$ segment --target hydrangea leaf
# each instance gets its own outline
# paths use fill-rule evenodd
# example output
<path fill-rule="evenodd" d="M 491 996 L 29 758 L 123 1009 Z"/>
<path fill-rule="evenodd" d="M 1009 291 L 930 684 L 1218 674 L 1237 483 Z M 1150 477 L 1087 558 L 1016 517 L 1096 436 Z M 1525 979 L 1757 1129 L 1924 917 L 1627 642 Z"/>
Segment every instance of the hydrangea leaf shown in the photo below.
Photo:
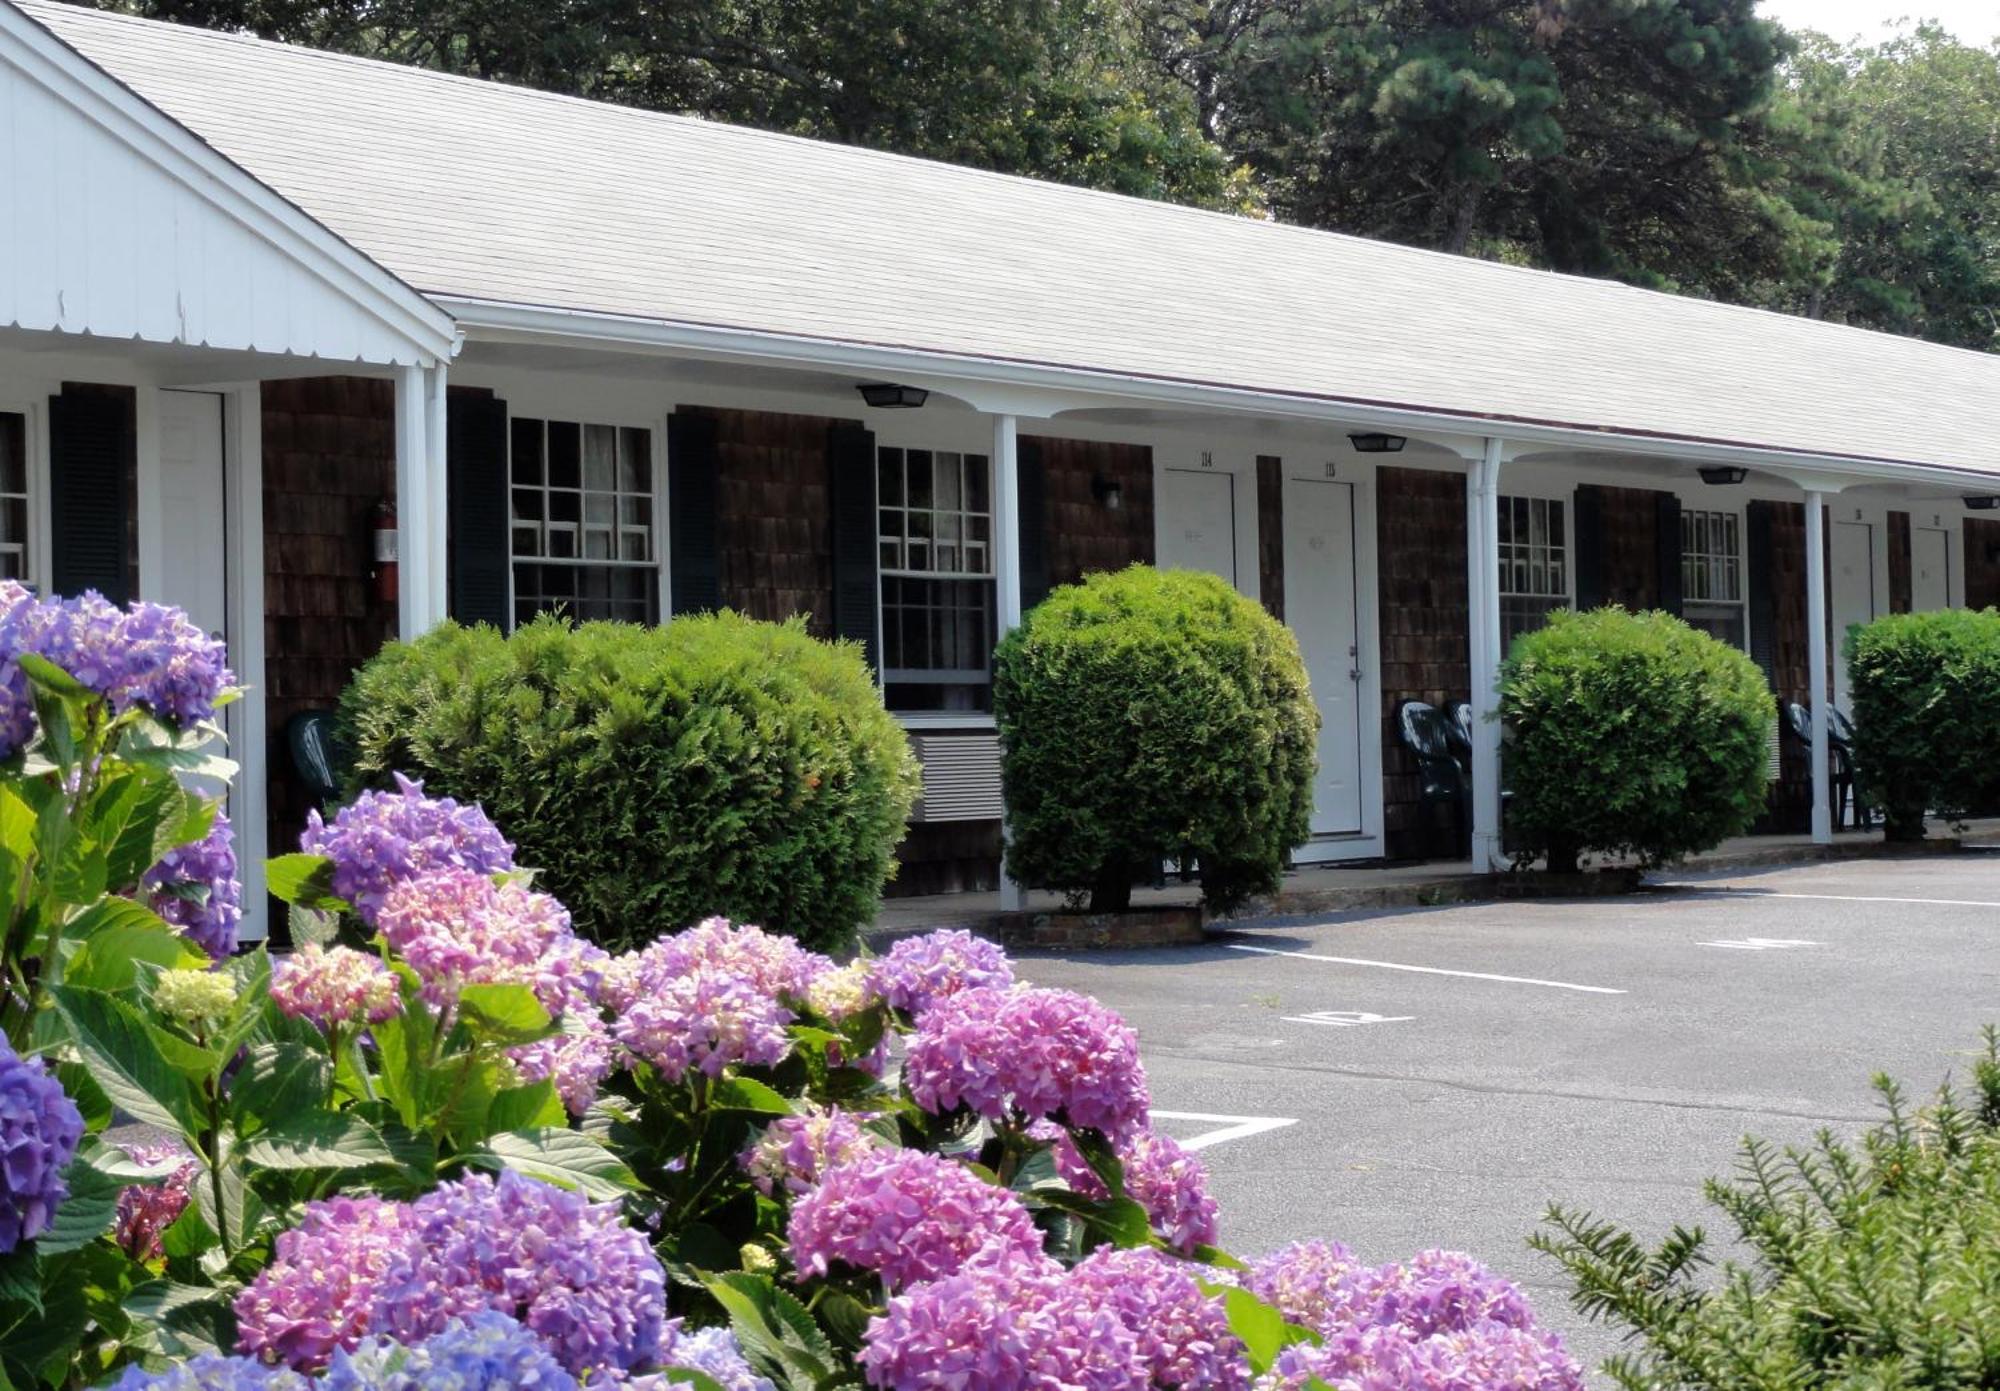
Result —
<path fill-rule="evenodd" d="M 193 1087 L 166 1059 L 159 1045 L 157 1032 L 149 1028 L 130 1005 L 103 992 L 64 985 L 52 988 L 50 995 L 55 1007 L 70 1028 L 74 1044 L 100 1087 L 112 1103 L 142 1122 L 185 1135 L 197 1135 L 202 1128 Z"/>
<path fill-rule="evenodd" d="M 247 1142 L 242 1150 L 247 1163 L 273 1170 L 348 1170 L 395 1165 L 396 1158 L 375 1127 L 351 1113 L 316 1111 L 282 1118 Z"/>
<path fill-rule="evenodd" d="M 1289 1323 L 1278 1309 L 1244 1290 L 1233 1287 L 1217 1287 L 1224 1302 L 1230 1328 L 1245 1345 L 1253 1372 L 1260 1374 L 1268 1371 L 1284 1348 L 1303 1341 L 1316 1341 L 1311 1331 Z"/>
<path fill-rule="evenodd" d="M 116 993 L 132 988 L 138 962 L 146 961 L 165 969 L 208 965 L 207 959 L 190 952 L 185 939 L 147 906 L 121 897 L 105 897 L 65 925 L 64 935 L 76 948 L 64 965 L 64 980 L 70 984 Z"/>
<path fill-rule="evenodd" d="M 231 1084 L 229 1094 L 231 1112 L 239 1133 L 248 1133 L 266 1122 L 311 1111 L 326 1104 L 330 1083 L 330 1063 L 323 1053 L 294 1042 L 254 1044 L 248 1051 Z"/>
<path fill-rule="evenodd" d="M 792 1115 L 795 1109 L 789 1100 L 768 1085 L 746 1077 L 728 1076 L 718 1080 L 710 1091 L 710 1101 L 716 1107 L 765 1115 Z"/>
<path fill-rule="evenodd" d="M 270 893 L 286 903 L 323 910 L 340 911 L 350 906 L 333 895 L 334 862 L 328 856 L 302 853 L 290 853 L 266 860 L 266 884 Z"/>
<path fill-rule="evenodd" d="M 690 1368 L 675 1366 L 669 1366 L 662 1369 L 659 1379 L 663 1385 L 674 1388 L 688 1387 L 695 1391 L 728 1391 L 724 1386 L 706 1373 Z"/>
<path fill-rule="evenodd" d="M 111 1228 L 123 1182 L 85 1162 L 73 1162 L 64 1173 L 69 1193 L 54 1215 L 49 1226 L 37 1240 L 38 1249 L 45 1255 L 59 1254 L 77 1249 L 96 1239 Z"/>
<path fill-rule="evenodd" d="M 622 1159 L 590 1137 L 560 1127 L 496 1133 L 487 1139 L 482 1149 L 466 1155 L 468 1162 L 492 1169 L 505 1168 L 580 1191 L 595 1199 L 616 1199 L 642 1185 Z"/>
<path fill-rule="evenodd" d="M 551 1080 L 544 1079 L 533 1084 L 505 1088 L 496 1094 L 487 1113 L 487 1120 L 495 1131 L 516 1131 L 559 1127 L 564 1124 L 567 1115 Z"/>
<path fill-rule="evenodd" d="M 508 1046 L 527 1044 L 548 1037 L 554 1029 L 552 1018 L 529 986 L 522 984 L 489 984 L 469 985 L 459 995 L 459 1015 L 482 1041 Z"/>

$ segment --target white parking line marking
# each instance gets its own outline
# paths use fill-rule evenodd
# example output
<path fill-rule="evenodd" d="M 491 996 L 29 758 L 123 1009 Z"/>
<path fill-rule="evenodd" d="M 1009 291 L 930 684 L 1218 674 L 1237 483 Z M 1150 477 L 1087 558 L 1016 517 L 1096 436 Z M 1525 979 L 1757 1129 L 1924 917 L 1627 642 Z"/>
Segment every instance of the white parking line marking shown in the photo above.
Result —
<path fill-rule="evenodd" d="M 1362 1011 L 1328 1010 L 1300 1016 L 1285 1016 L 1280 1018 L 1285 1022 L 1294 1022 L 1344 1028 L 1391 1022 L 1413 1022 L 1415 1016 L 1386 1016 Z"/>
<path fill-rule="evenodd" d="M 1406 972 L 1537 986 L 1587 993 L 1621 995 L 1628 992 L 1620 989 L 1533 978 L 1448 969 L 1367 959 L 1351 958 L 1288 951 L 1230 943 L 1229 948 L 1236 951 Z"/>
<path fill-rule="evenodd" d="M 1752 889 L 1710 889 L 1701 891 L 1722 896 L 1847 902 L 1892 903 L 1934 906 L 1958 906 L 2000 909 L 2000 902 L 1909 897 L 1845 895 L 1784 892 Z"/>
<path fill-rule="evenodd" d="M 1699 942 L 1702 946 L 1751 951 L 1784 950 L 1801 947 L 1809 947 L 1821 945 L 1814 941 L 1802 939 L 1773 939 L 1758 937 Z"/>
<path fill-rule="evenodd" d="M 1203 1113 L 1190 1113 L 1153 1109 L 1150 1114 L 1156 1119 L 1189 1120 L 1216 1123 L 1223 1127 L 1179 1142 L 1183 1149 L 1192 1151 L 1281 1129 L 1298 1123 L 1296 1118 L 1251 1117 Z"/>

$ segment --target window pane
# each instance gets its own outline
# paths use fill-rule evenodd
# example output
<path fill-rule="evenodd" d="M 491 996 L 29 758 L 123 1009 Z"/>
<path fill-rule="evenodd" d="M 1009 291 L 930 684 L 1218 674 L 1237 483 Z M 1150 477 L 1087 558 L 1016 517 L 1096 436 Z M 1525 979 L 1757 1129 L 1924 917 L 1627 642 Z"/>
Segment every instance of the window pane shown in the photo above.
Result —
<path fill-rule="evenodd" d="M 954 453 L 940 453 L 935 456 L 934 476 L 936 481 L 933 505 L 941 510 L 956 510 L 960 507 L 961 487 L 960 457 Z"/>
<path fill-rule="evenodd" d="M 985 455 L 964 455 L 966 484 L 965 508 L 970 511 L 981 513 L 990 513 L 989 486 L 990 463 Z"/>
<path fill-rule="evenodd" d="M 610 426 L 591 425 L 584 427 L 583 486 L 587 489 L 609 493 L 615 491 L 617 484 L 616 431 Z"/>
<path fill-rule="evenodd" d="M 547 455 L 548 483 L 550 487 L 575 488 L 580 487 L 580 429 L 575 423 L 561 422 L 549 422 L 547 426 Z"/>
<path fill-rule="evenodd" d="M 626 427 L 620 431 L 619 465 L 619 489 L 627 493 L 650 493 L 651 460 L 650 431 L 638 428 Z"/>
<path fill-rule="evenodd" d="M 908 492 L 906 505 L 913 509 L 929 509 L 932 505 L 932 480 L 933 460 L 930 451 L 912 450 L 907 454 L 908 464 L 907 474 Z"/>
<path fill-rule="evenodd" d="M 537 420 L 516 418 L 512 421 L 510 429 L 511 455 L 511 475 L 515 483 L 539 486 L 544 483 L 543 468 L 543 423 Z"/>

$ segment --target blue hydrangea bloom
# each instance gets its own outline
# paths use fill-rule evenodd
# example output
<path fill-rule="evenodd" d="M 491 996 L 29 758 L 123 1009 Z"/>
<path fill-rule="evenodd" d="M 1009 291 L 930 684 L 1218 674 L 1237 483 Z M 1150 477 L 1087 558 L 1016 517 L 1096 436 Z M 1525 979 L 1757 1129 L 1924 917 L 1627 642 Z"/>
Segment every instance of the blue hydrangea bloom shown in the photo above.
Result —
<path fill-rule="evenodd" d="M 542 1341 L 512 1318 L 493 1310 L 452 1322 L 446 1329 L 411 1347 L 381 1336 L 366 1339 L 351 1352 L 337 1352 L 317 1385 L 319 1391 L 579 1391 L 579 1382 L 553 1357 Z"/>
<path fill-rule="evenodd" d="M 159 1372 L 149 1372 L 139 1365 L 130 1365 L 108 1391 L 309 1391 L 309 1384 L 305 1378 L 287 1368 L 273 1368 L 251 1358 L 219 1355 L 210 1353 Z"/>
<path fill-rule="evenodd" d="M 757 1375 L 749 1366 L 731 1332 L 722 1327 L 710 1327 L 691 1333 L 677 1332 L 662 1358 L 668 1365 L 704 1372 L 728 1391 L 776 1391 L 772 1382 Z M 664 1377 L 672 1385 L 671 1372 Z"/>
<path fill-rule="evenodd" d="M 85 1127 L 78 1109 L 40 1058 L 23 1059 L 0 1039 L 0 1255 L 43 1233 L 69 1192 L 62 1173 L 74 1157 Z"/>

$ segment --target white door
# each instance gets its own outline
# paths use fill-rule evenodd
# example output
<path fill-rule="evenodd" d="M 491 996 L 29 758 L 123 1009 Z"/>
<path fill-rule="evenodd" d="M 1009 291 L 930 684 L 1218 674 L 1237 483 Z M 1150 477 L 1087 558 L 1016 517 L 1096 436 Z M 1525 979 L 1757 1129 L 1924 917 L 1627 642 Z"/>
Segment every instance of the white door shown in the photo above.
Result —
<path fill-rule="evenodd" d="M 1159 567 L 1199 570 L 1218 575 L 1233 586 L 1237 581 L 1234 476 L 1228 471 L 1166 468 L 1157 501 L 1158 531 L 1157 563 Z"/>
<path fill-rule="evenodd" d="M 1283 496 L 1284 606 L 1286 618 L 1301 646 L 1321 720 L 1311 831 L 1316 835 L 1359 833 L 1362 829 L 1362 800 L 1359 775 L 1361 730 L 1359 662 L 1352 485 L 1319 478 L 1286 477 Z"/>
<path fill-rule="evenodd" d="M 1831 578 L 1831 651 L 1834 668 L 1834 702 L 1845 709 L 1849 706 L 1847 669 L 1841 655 L 1849 627 L 1870 622 L 1875 617 L 1873 535 L 1872 524 L 1837 521 L 1832 527 L 1830 552 Z"/>
<path fill-rule="evenodd" d="M 147 599 L 184 608 L 197 626 L 226 638 L 229 585 L 227 519 L 221 397 L 215 394 L 168 390 L 160 394 L 161 575 L 158 584 L 148 583 Z"/>
<path fill-rule="evenodd" d="M 1912 582 L 1912 610 L 1925 613 L 1950 607 L 1949 570 L 1949 533 L 1943 529 L 1929 528 L 1913 528 L 1912 535 L 1911 578 Z"/>

